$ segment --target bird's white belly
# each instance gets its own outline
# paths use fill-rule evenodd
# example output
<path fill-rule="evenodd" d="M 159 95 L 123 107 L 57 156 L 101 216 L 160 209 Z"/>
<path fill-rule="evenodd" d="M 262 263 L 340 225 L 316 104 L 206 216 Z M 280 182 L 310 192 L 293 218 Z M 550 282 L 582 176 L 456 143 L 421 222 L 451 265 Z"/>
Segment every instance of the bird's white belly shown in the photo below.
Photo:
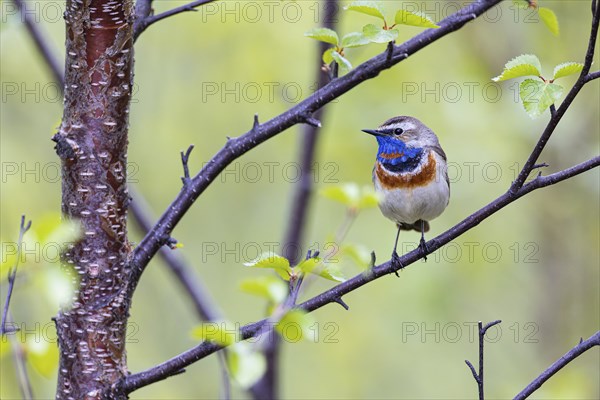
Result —
<path fill-rule="evenodd" d="M 411 224 L 420 219 L 429 221 L 437 217 L 443 212 L 447 205 L 449 200 L 449 188 L 445 179 L 438 175 L 434 181 L 427 185 L 408 189 L 394 189 L 390 190 L 382 187 L 379 182 L 375 181 L 375 188 L 382 196 L 379 206 L 384 216 L 398 223 L 407 223 Z"/>

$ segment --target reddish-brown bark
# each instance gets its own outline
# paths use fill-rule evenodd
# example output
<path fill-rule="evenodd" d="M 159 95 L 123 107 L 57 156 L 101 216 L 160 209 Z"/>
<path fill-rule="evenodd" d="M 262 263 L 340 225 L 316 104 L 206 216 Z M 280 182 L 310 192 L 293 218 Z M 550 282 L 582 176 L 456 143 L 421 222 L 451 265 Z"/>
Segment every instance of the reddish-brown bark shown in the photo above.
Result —
<path fill-rule="evenodd" d="M 127 262 L 130 251 L 126 223 L 128 198 L 126 178 L 128 116 L 133 76 L 132 0 L 93 0 L 89 2 L 68 0 L 65 13 L 66 31 L 65 98 L 63 120 L 59 131 L 54 137 L 57 152 L 62 161 L 62 210 L 66 218 L 81 220 L 83 235 L 80 241 L 66 250 L 64 256 L 66 264 L 72 272 L 76 288 L 72 303 L 58 314 L 56 321 L 60 350 L 60 363 L 57 392 L 57 398 L 91 399 L 103 397 L 106 389 L 127 374 L 125 346 L 126 325 L 130 300 L 122 294 L 128 277 Z"/>

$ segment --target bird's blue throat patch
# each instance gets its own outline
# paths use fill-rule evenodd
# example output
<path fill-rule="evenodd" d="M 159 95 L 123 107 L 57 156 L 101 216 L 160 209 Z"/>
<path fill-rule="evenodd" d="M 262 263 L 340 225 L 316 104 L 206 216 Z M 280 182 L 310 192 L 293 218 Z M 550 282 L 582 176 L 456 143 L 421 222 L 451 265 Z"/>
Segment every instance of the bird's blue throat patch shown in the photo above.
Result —
<path fill-rule="evenodd" d="M 393 172 L 410 172 L 417 168 L 423 156 L 423 149 L 407 147 L 405 143 L 398 139 L 385 136 L 376 136 L 379 146 L 377 159 L 383 166 L 386 170 Z"/>

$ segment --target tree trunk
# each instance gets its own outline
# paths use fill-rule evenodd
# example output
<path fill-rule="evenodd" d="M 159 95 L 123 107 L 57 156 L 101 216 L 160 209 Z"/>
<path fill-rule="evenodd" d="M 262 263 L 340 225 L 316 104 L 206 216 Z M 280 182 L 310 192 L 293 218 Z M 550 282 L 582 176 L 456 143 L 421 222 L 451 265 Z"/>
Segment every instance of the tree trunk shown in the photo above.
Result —
<path fill-rule="evenodd" d="M 127 373 L 125 345 L 127 319 L 130 300 L 123 295 L 128 276 L 127 262 L 130 249 L 127 237 L 126 217 L 129 199 L 126 184 L 128 115 L 133 81 L 133 0 L 67 0 L 65 16 L 66 24 L 66 48 L 64 113 L 60 130 L 54 137 L 57 153 L 62 161 L 62 210 L 65 217 L 80 220 L 82 228 L 82 239 L 64 252 L 65 265 L 72 272 L 76 287 L 71 306 L 60 311 L 56 318 L 60 356 L 57 395 L 59 399 L 94 399 L 108 397 L 108 389 Z"/>

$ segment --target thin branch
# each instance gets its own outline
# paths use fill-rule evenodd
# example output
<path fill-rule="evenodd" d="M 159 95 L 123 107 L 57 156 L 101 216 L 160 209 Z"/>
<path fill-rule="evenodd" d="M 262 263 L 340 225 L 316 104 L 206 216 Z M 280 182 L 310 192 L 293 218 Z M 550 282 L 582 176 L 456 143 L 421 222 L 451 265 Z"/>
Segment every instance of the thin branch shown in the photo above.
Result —
<path fill-rule="evenodd" d="M 519 198 L 537 189 L 555 184 L 578 175 L 600 165 L 600 155 L 572 167 L 544 177 L 538 177 L 525 185 L 514 195 L 507 192 L 445 232 L 439 235 L 427 243 L 428 251 L 432 252 L 455 239 Z M 126 393 L 130 393 L 135 390 L 161 380 L 165 379 L 175 371 L 179 370 L 221 349 L 221 346 L 209 342 L 205 342 L 173 358 L 145 371 L 128 376 L 120 385 L 119 389 Z M 396 270 L 395 264 L 388 261 L 373 268 L 369 274 L 360 274 L 300 304 L 298 308 L 311 312 L 331 303 L 336 303 L 345 295 L 377 279 L 388 275 Z M 245 340 L 255 336 L 268 320 L 262 320 L 257 322 L 246 325 L 240 329 L 241 338 Z M 421 249 L 416 249 L 400 257 L 401 264 L 406 267 L 423 257 Z"/>
<path fill-rule="evenodd" d="M 550 378 L 572 361 L 588 350 L 596 346 L 600 346 L 600 331 L 597 331 L 596 333 L 586 340 L 581 342 L 576 346 L 565 354 L 541 374 L 524 389 L 520 393 L 515 396 L 514 400 L 523 400 L 527 398 L 545 383 Z"/>
<path fill-rule="evenodd" d="M 600 71 L 590 72 L 585 78 L 585 81 L 586 83 L 595 79 L 596 79 L 600 78 Z"/>
<path fill-rule="evenodd" d="M 479 344 L 479 373 L 476 372 L 473 364 L 469 361 L 465 359 L 465 362 L 471 371 L 474 378 L 478 386 L 479 400 L 484 400 L 484 343 L 485 335 L 488 329 L 493 326 L 501 323 L 501 320 L 497 320 L 486 324 L 487 325 L 483 326 L 481 321 L 478 322 Z"/>
<path fill-rule="evenodd" d="M 184 185 L 188 185 L 191 179 L 190 178 L 188 163 L 189 159 L 191 153 L 194 148 L 194 145 L 190 145 L 185 153 L 182 151 L 180 152 L 183 169 L 184 173 L 184 177 L 181 178 Z"/>
<path fill-rule="evenodd" d="M 228 140 L 225 145 L 192 180 L 190 185 L 184 187 L 153 228 L 134 250 L 130 262 L 131 274 L 128 284 L 126 296 L 131 297 L 147 264 L 160 248 L 171 232 L 195 201 L 216 178 L 231 162 L 252 149 L 297 123 L 304 122 L 302 116 L 309 115 L 363 82 L 376 76 L 382 71 L 398 63 L 437 40 L 460 28 L 500 2 L 502 0 L 478 0 L 439 22 L 440 28 L 426 30 L 399 46 L 395 46 L 391 62 L 388 62 L 388 51 L 376 56 L 360 65 L 342 77 L 336 79 L 284 113 L 254 128 L 240 137 Z"/>
<path fill-rule="evenodd" d="M 17 333 L 19 329 L 12 327 L 8 330 L 7 324 L 12 325 L 12 319 L 10 315 L 9 307 L 16 279 L 18 268 L 20 262 L 24 235 L 31 228 L 31 220 L 25 223 L 25 215 L 22 215 L 20 225 L 15 264 L 9 268 L 8 275 L 8 286 L 6 300 L 3 308 L 2 319 L 0 330 L 1 335 Z M 20 390 L 24 399 L 33 399 L 33 394 L 32 388 L 26 365 L 25 354 L 18 340 L 11 335 L 10 339 L 13 350 L 13 354 Z"/>
<path fill-rule="evenodd" d="M 151 0 L 138 0 L 136 3 L 136 20 L 134 24 L 134 40 L 136 40 L 143 31 L 151 25 L 161 20 L 178 14 L 183 12 L 196 11 L 196 8 L 216 0 L 197 0 L 181 6 L 169 10 L 157 15 L 151 16 Z M 138 2 L 140 5 L 138 8 Z"/>
<path fill-rule="evenodd" d="M 565 98 L 558 109 L 551 108 L 551 119 L 547 126 L 517 177 L 513 183 L 510 190 L 513 193 L 517 192 L 523 185 L 530 174 L 534 166 L 556 127 L 579 92 L 588 81 L 589 83 L 588 74 L 593 62 L 596 41 L 600 20 L 600 8 L 596 8 L 592 19 L 592 23 L 588 46 L 585 56 L 584 66 L 578 79 Z"/>
<path fill-rule="evenodd" d="M 21 19 L 25 25 L 39 52 L 42 56 L 54 79 L 60 86 L 60 90 L 62 91 L 64 86 L 64 67 L 58 60 L 52 50 L 52 45 L 45 40 L 49 35 L 44 34 L 38 24 L 32 20 L 29 13 L 23 13 L 24 0 L 13 0 L 13 2 L 19 11 Z"/>
<path fill-rule="evenodd" d="M 7 294 L 4 306 L 2 315 L 2 319 L 0 329 L 0 334 L 4 334 L 7 333 L 6 324 L 9 311 L 9 307 L 15 282 L 22 251 L 23 238 L 26 232 L 30 229 L 31 225 L 31 220 L 25 223 L 25 215 L 21 215 L 21 220 L 17 248 L 15 264 L 9 268 L 8 273 L 8 285 Z"/>

